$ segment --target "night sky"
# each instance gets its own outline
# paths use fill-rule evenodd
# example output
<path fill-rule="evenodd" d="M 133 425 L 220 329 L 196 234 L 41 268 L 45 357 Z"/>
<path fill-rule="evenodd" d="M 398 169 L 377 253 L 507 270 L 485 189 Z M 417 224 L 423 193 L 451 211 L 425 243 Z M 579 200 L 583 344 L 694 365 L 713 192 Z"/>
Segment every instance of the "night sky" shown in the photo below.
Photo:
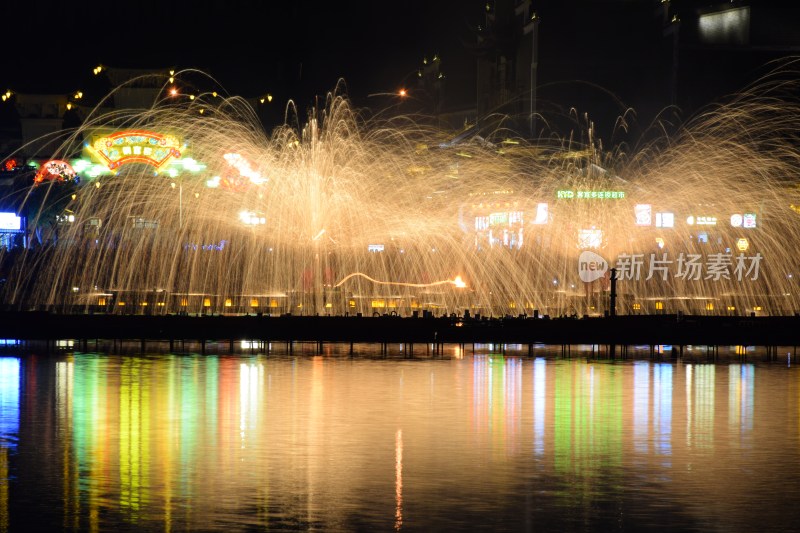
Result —
<path fill-rule="evenodd" d="M 380 98 L 367 98 L 369 94 L 394 92 L 413 78 L 423 59 L 438 54 L 447 80 L 444 110 L 475 106 L 476 58 L 473 49 L 477 26 L 484 23 L 485 0 L 424 0 L 337 2 L 276 2 L 260 0 L 228 0 L 211 5 L 203 1 L 155 1 L 78 3 L 29 1 L 4 2 L 1 11 L 5 47 L 0 87 L 23 93 L 70 93 L 76 90 L 92 91 L 92 69 L 97 65 L 158 70 L 197 68 L 211 74 L 228 94 L 252 98 L 271 93 L 276 109 L 282 109 L 290 98 L 305 108 L 334 88 L 340 78 L 346 82 L 348 95 L 357 106 L 381 106 Z M 539 0 L 532 3 L 540 18 L 538 85 L 543 108 L 577 109 L 607 122 L 632 107 L 643 117 L 651 116 L 668 103 L 666 76 L 670 64 L 667 43 L 653 3 L 642 0 Z"/>
<path fill-rule="evenodd" d="M 344 2 L 286 2 L 230 0 L 210 6 L 205 2 L 171 2 L 167 1 L 105 2 L 88 11 L 81 5 L 58 3 L 45 8 L 43 3 L 34 1 L 4 5 L 5 66 L 0 82 L 18 92 L 70 92 L 86 84 L 96 64 L 123 68 L 174 69 L 197 68 L 212 74 L 230 94 L 252 97 L 270 92 L 280 99 L 306 100 L 332 90 L 340 77 L 345 79 L 354 98 L 362 98 L 368 94 L 395 90 L 407 75 L 436 53 L 445 58 L 455 79 L 474 75 L 474 59 L 466 55 L 462 42 L 475 42 L 470 30 L 481 20 L 483 2 L 463 1 Z"/>

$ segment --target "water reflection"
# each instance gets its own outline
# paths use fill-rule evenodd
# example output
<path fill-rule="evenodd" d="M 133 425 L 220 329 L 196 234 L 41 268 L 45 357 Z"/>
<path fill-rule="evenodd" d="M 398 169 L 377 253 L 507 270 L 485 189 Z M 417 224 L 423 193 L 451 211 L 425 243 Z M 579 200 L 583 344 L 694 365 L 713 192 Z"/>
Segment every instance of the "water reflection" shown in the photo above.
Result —
<path fill-rule="evenodd" d="M 0 531 L 9 531 L 9 489 L 10 479 L 9 454 L 16 450 L 19 425 L 19 404 L 20 398 L 19 381 L 20 359 L 9 357 L 0 357 Z"/>
<path fill-rule="evenodd" d="M 57 358 L 34 356 L 0 358 L 0 530 L 35 527 L 51 530 L 159 529 L 244 530 L 260 527 L 277 529 L 384 530 L 474 529 L 480 524 L 507 531 L 538 525 L 566 529 L 668 527 L 676 530 L 699 529 L 795 528 L 800 512 L 787 504 L 800 483 L 800 388 L 795 370 L 782 366 L 743 364 L 722 365 L 651 361 L 591 362 L 582 359 L 526 358 L 500 354 L 468 355 L 459 350 L 455 358 L 406 360 L 314 357 L 153 355 L 139 358 L 80 353 Z"/>

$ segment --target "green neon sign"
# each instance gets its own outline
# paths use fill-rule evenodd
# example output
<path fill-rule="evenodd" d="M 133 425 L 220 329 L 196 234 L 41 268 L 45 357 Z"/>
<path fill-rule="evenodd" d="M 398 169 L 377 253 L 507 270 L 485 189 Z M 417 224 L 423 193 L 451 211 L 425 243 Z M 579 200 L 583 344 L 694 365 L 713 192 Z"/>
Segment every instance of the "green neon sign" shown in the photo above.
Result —
<path fill-rule="evenodd" d="M 558 190 L 556 193 L 557 199 L 580 199 L 584 200 L 619 199 L 625 198 L 625 192 L 623 191 L 601 190 L 577 189 L 575 190 Z"/>

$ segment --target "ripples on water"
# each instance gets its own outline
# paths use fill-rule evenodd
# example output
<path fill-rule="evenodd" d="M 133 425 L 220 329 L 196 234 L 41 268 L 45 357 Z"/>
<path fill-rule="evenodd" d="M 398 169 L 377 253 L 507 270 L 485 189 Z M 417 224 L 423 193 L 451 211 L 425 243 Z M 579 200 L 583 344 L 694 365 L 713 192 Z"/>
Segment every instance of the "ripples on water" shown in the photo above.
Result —
<path fill-rule="evenodd" d="M 465 350 L 447 346 L 441 354 L 417 349 L 413 358 L 399 347 L 383 358 L 375 347 L 361 347 L 358 354 L 269 354 L 120 356 L 92 353 L 0 357 L 0 530 L 131 531 L 318 530 L 322 531 L 541 530 L 634 530 L 707 531 L 798 530 L 800 508 L 794 504 L 800 489 L 800 381 L 788 358 L 782 362 L 649 359 L 617 361 L 587 359 L 574 350 L 571 358 Z"/>

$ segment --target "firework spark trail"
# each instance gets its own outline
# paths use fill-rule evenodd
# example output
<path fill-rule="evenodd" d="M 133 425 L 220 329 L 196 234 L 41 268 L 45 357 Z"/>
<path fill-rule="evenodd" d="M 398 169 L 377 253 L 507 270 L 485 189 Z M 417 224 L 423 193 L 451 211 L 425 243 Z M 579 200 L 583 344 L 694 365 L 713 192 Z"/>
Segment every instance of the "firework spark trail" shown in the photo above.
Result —
<path fill-rule="evenodd" d="M 199 94 L 180 102 L 167 97 L 146 110 L 123 110 L 104 114 L 101 104 L 51 157 L 67 161 L 81 153 L 84 141 L 97 133 L 126 129 L 163 132 L 183 140 L 181 154 L 205 165 L 201 173 L 129 163 L 97 178 L 84 176 L 72 199 L 53 181 L 29 187 L 25 204 L 31 246 L 20 253 L 0 250 L 0 259 L 20 255 L 6 271 L 3 301 L 17 307 L 90 310 L 95 305 L 112 312 L 224 312 L 268 309 L 295 312 L 341 312 L 368 309 L 372 301 L 402 298 L 403 312 L 429 304 L 445 311 L 469 306 L 489 315 L 536 309 L 556 316 L 575 306 L 586 312 L 601 312 L 606 289 L 601 278 L 585 285 L 579 275 L 578 256 L 588 248 L 610 263 L 627 253 L 641 274 L 619 281 L 620 300 L 631 310 L 678 312 L 737 313 L 763 306 L 768 313 L 791 314 L 800 311 L 795 254 L 800 234 L 800 192 L 796 184 L 796 169 L 800 167 L 800 104 L 792 94 L 800 84 L 794 63 L 788 69 L 677 127 L 658 120 L 635 143 L 604 147 L 601 139 L 592 138 L 593 124 L 576 120 L 572 131 L 552 131 L 534 141 L 513 138 L 501 128 L 449 149 L 438 148 L 461 132 L 433 128 L 414 117 L 375 118 L 360 114 L 341 93 L 330 93 L 327 104 L 304 125 L 287 109 L 287 123 L 267 135 L 250 104 L 241 98 Z M 59 196 L 75 222 L 55 221 L 51 205 Z M 688 260 L 702 261 L 707 270 L 695 279 L 684 272 Z M 746 267 L 762 256 L 757 281 L 752 270 L 736 270 L 741 252 Z M 455 271 L 470 283 L 464 292 L 450 278 Z M 756 227 L 743 227 L 743 216 L 752 216 Z M 635 114 L 628 112 L 622 121 L 630 129 Z M 400 295 L 386 287 L 404 287 Z M 748 249 L 736 249 L 744 239 Z"/>
<path fill-rule="evenodd" d="M 444 285 L 452 285 L 461 288 L 467 287 L 459 275 L 455 279 L 449 280 L 450 279 L 427 283 L 417 283 L 401 282 L 383 281 L 375 279 L 368 275 L 360 272 L 356 272 L 347 275 L 337 283 L 333 287 L 340 287 L 350 279 L 356 277 L 360 277 L 379 285 L 388 285 L 418 288 L 426 288 Z"/>

